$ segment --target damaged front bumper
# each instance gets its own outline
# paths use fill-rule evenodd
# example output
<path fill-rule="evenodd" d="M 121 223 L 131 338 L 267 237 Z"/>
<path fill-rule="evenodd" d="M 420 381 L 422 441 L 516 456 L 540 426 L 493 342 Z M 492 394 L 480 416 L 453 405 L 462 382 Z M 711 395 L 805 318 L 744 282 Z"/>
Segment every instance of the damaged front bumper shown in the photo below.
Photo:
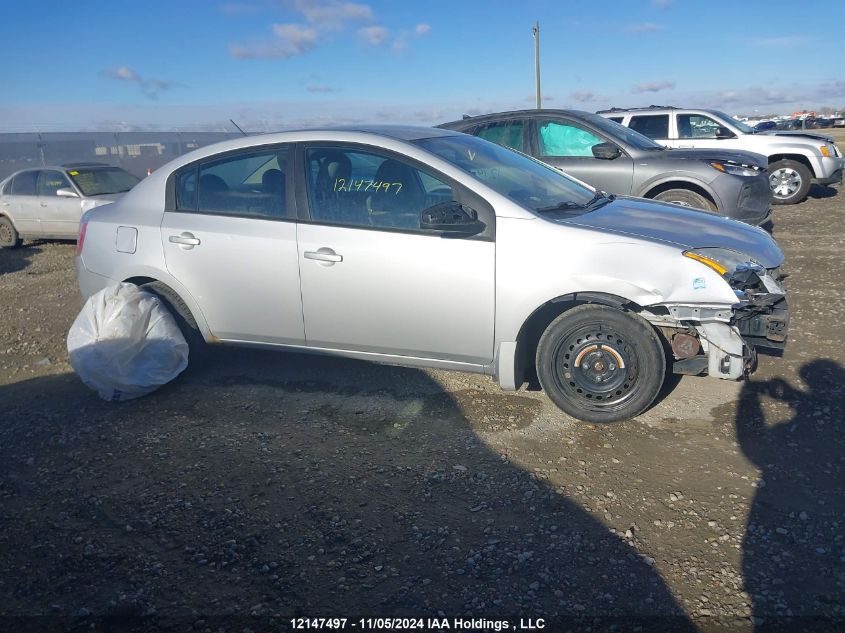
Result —
<path fill-rule="evenodd" d="M 779 355 L 786 346 L 789 316 L 785 290 L 781 284 L 782 276 L 779 269 L 767 269 L 754 265 L 743 265 L 734 270 L 726 279 L 735 292 L 738 302 L 731 306 L 707 306 L 688 304 L 670 304 L 665 307 L 669 313 L 662 318 L 658 315 L 646 315 L 647 319 L 660 329 L 671 345 L 674 356 L 673 372 L 681 374 L 705 375 L 725 379 L 739 379 L 753 372 L 756 367 L 758 352 Z"/>

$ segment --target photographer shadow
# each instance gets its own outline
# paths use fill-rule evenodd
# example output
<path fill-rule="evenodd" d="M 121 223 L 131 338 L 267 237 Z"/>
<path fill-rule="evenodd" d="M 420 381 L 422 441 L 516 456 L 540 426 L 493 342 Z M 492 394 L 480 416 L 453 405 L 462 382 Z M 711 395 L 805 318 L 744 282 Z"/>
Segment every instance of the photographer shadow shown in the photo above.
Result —
<path fill-rule="evenodd" d="M 736 433 L 743 452 L 761 471 L 758 487 L 751 506 L 743 547 L 743 573 L 746 590 L 751 596 L 754 621 L 760 630 L 842 630 L 845 600 L 845 545 L 842 540 L 845 517 L 845 493 L 842 486 L 845 473 L 845 447 L 842 424 L 844 407 L 845 371 L 839 363 L 828 359 L 818 359 L 804 365 L 799 372 L 807 390 L 797 389 L 780 378 L 760 382 L 750 381 L 743 386 L 736 416 Z M 774 400 L 765 410 L 772 411 L 787 408 L 792 413 L 790 421 L 777 423 L 766 419 L 763 408 L 763 399 Z"/>

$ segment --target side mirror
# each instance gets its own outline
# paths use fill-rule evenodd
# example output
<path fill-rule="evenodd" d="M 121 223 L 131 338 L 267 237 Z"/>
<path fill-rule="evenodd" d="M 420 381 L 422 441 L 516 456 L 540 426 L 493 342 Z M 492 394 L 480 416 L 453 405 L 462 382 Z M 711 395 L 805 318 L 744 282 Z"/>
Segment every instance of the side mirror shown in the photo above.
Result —
<path fill-rule="evenodd" d="M 56 190 L 55 194 L 57 197 L 72 198 L 79 198 L 78 194 L 73 190 L 69 188 L 61 188 Z"/>
<path fill-rule="evenodd" d="M 715 135 L 716 139 L 729 139 L 736 138 L 736 135 L 732 133 L 729 129 L 723 126 L 718 126 L 715 131 Z"/>
<path fill-rule="evenodd" d="M 604 142 L 592 146 L 592 152 L 594 157 L 598 159 L 611 160 L 618 158 L 622 153 L 619 147 L 612 143 Z"/>
<path fill-rule="evenodd" d="M 435 205 L 423 210 L 420 217 L 420 228 L 425 229 L 455 234 L 472 235 L 482 232 L 486 226 L 485 223 L 477 219 L 477 212 L 462 205 L 454 200 Z"/>

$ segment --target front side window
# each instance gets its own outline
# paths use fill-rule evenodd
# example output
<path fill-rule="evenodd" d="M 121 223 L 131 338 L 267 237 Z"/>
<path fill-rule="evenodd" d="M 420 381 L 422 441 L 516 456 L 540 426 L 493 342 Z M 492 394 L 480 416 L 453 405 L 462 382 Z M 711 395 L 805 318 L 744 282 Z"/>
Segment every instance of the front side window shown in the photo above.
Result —
<path fill-rule="evenodd" d="M 550 121 L 540 122 L 538 129 L 539 155 L 545 157 L 593 157 L 592 147 L 605 141 L 591 132 L 579 126 L 563 121 Z"/>
<path fill-rule="evenodd" d="M 653 139 L 669 139 L 669 114 L 662 115 L 642 115 L 632 116 L 629 125 L 630 128 L 644 135 Z"/>
<path fill-rule="evenodd" d="M 176 209 L 184 211 L 196 211 L 200 213 L 265 218 L 287 218 L 285 174 L 288 152 L 287 148 L 273 148 L 239 153 L 219 158 L 212 158 L 176 175 Z"/>
<path fill-rule="evenodd" d="M 478 129 L 474 134 L 479 137 L 492 142 L 524 152 L 524 131 L 525 123 L 521 120 L 496 122 L 485 125 Z"/>
<path fill-rule="evenodd" d="M 716 129 L 722 124 L 711 118 L 705 115 L 695 114 L 681 114 L 677 115 L 678 133 L 679 138 L 685 139 L 706 138 L 712 139 L 716 137 Z"/>
<path fill-rule="evenodd" d="M 117 167 L 106 167 L 102 168 L 84 168 L 68 169 L 68 174 L 85 197 L 103 195 L 112 195 L 127 192 L 140 181 L 137 177 Z"/>
<path fill-rule="evenodd" d="M 62 173 L 55 171 L 40 171 L 37 181 L 37 195 L 42 196 L 56 196 L 56 190 L 63 188 L 71 188 L 70 184 Z"/>
<path fill-rule="evenodd" d="M 452 187 L 438 178 L 402 160 L 375 152 L 350 148 L 310 148 L 306 154 L 307 165 L 309 206 L 312 220 L 325 223 L 380 228 L 394 228 L 419 231 L 421 211 L 438 204 L 455 200 Z"/>
<path fill-rule="evenodd" d="M 12 182 L 11 187 L 11 194 L 16 195 L 25 195 L 32 196 L 36 195 L 36 184 L 39 172 L 37 171 L 26 171 L 17 175 Z"/>

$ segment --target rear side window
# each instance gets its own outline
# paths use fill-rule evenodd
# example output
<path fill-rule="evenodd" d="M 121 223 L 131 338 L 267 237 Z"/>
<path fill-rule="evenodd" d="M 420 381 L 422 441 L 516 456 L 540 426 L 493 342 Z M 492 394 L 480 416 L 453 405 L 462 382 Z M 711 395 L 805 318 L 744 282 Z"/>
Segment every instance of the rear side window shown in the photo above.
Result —
<path fill-rule="evenodd" d="M 29 171 L 18 174 L 11 183 L 11 194 L 16 195 L 28 195 L 32 196 L 36 195 L 36 183 L 39 172 L 37 171 Z"/>
<path fill-rule="evenodd" d="M 606 117 L 610 120 L 621 124 L 624 118 L 624 117 L 619 116 L 615 116 L 613 117 Z"/>
<path fill-rule="evenodd" d="M 632 129 L 653 139 L 669 139 L 669 114 L 664 115 L 642 115 L 632 116 L 629 126 Z"/>
<path fill-rule="evenodd" d="M 56 190 L 63 188 L 70 188 L 70 184 L 62 173 L 55 171 L 40 171 L 37 181 L 37 194 L 40 196 L 56 196 Z"/>
<path fill-rule="evenodd" d="M 286 218 L 286 176 L 288 148 L 272 148 L 259 151 L 245 152 L 203 162 L 196 168 L 178 174 L 175 181 L 176 197 L 176 209 L 186 211 L 195 211 L 206 214 L 229 215 L 262 218 Z"/>
<path fill-rule="evenodd" d="M 579 126 L 563 121 L 546 121 L 540 123 L 538 131 L 539 155 L 545 157 L 588 157 L 593 158 L 592 147 L 604 142 L 602 138 Z"/>
<path fill-rule="evenodd" d="M 524 121 L 523 120 L 511 121 L 497 122 L 482 126 L 475 131 L 474 135 L 486 140 L 524 152 Z"/>

